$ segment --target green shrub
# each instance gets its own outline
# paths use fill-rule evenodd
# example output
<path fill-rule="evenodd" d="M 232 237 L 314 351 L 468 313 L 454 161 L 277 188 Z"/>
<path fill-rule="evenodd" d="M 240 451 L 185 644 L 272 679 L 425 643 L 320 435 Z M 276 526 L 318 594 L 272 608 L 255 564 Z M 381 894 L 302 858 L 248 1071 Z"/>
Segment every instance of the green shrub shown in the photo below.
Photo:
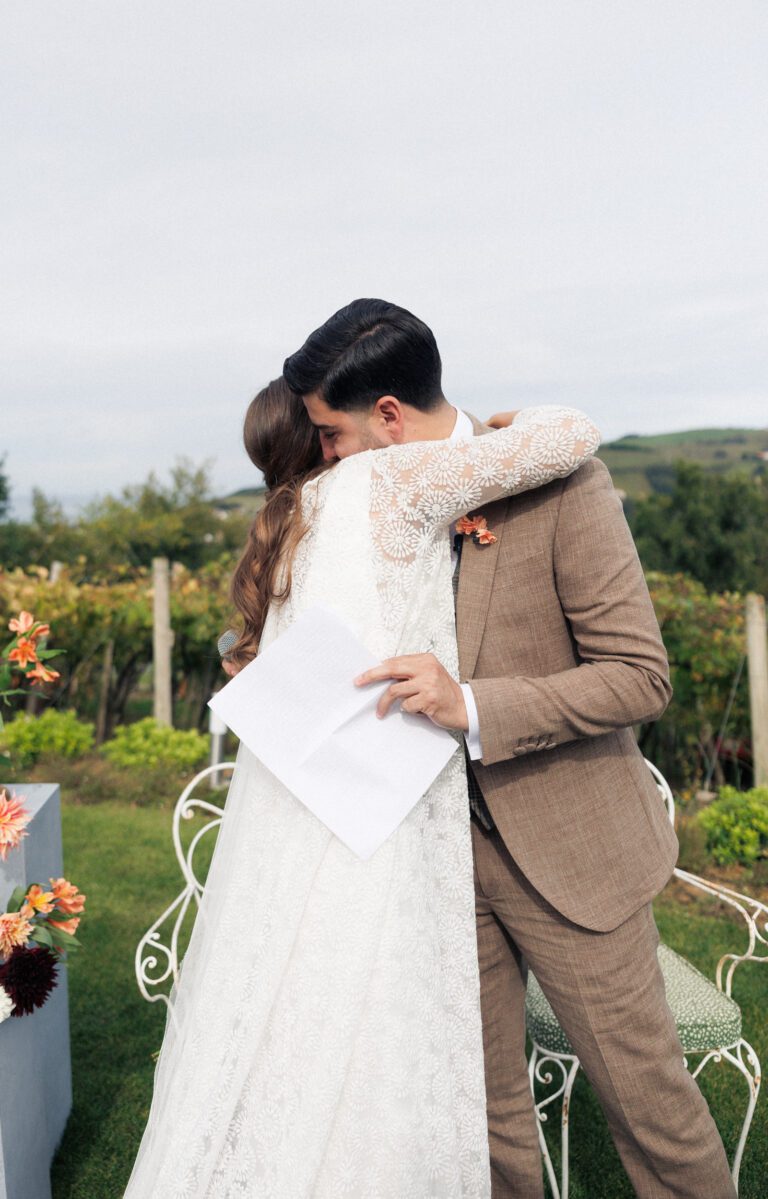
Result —
<path fill-rule="evenodd" d="M 14 766 L 25 767 L 33 765 L 41 754 L 49 754 L 67 758 L 76 758 L 88 752 L 92 747 L 94 738 L 94 724 L 78 720 L 75 711 L 49 708 L 37 717 L 21 713 L 3 727 L 2 743 L 12 758 Z"/>
<path fill-rule="evenodd" d="M 179 730 L 157 723 L 154 718 L 148 717 L 141 720 L 117 727 L 113 738 L 102 745 L 102 752 L 114 764 L 125 767 L 138 768 L 161 766 L 182 772 L 192 769 L 206 757 L 209 746 L 208 737 L 194 730 Z"/>
<path fill-rule="evenodd" d="M 707 849 L 715 862 L 721 865 L 736 863 L 751 865 L 761 857 L 768 854 L 768 787 L 758 787 L 742 793 L 732 786 L 725 786 L 719 789 L 718 799 L 700 813 L 697 819 L 707 836 Z"/>

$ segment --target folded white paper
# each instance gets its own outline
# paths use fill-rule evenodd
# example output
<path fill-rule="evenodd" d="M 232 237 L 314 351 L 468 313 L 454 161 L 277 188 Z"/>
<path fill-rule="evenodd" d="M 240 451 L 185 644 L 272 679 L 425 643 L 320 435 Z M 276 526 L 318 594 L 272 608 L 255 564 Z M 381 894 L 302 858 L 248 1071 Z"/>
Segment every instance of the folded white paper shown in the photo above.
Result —
<path fill-rule="evenodd" d="M 376 703 L 389 682 L 357 689 L 352 680 L 379 663 L 340 618 L 319 606 L 307 611 L 210 699 L 209 706 L 283 784 L 361 858 L 369 858 L 401 823 L 457 749 L 456 738 L 421 715 L 407 715 L 394 707 L 382 721 L 375 716 Z"/>

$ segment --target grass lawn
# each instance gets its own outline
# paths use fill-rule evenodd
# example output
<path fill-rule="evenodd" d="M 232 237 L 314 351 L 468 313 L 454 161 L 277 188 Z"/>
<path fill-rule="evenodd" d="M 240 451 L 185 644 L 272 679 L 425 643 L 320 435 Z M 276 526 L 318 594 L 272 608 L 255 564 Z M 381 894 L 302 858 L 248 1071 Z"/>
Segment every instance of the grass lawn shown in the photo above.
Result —
<path fill-rule="evenodd" d="M 170 809 L 137 808 L 110 802 L 95 806 L 63 805 L 63 820 L 65 873 L 87 894 L 87 916 L 82 928 L 84 948 L 69 964 L 74 1106 L 52 1174 L 55 1199 L 111 1199 L 122 1195 L 145 1121 L 152 1089 L 153 1051 L 159 1047 L 164 1029 L 164 1004 L 149 1004 L 139 995 L 133 971 L 133 955 L 138 939 L 181 887 L 169 837 Z"/>
<path fill-rule="evenodd" d="M 74 1108 L 53 1169 L 53 1199 L 119 1199 L 127 1180 L 149 1108 L 154 1064 L 151 1056 L 161 1043 L 165 1020 L 164 1004 L 150 1005 L 139 996 L 133 972 L 133 955 L 138 939 L 180 889 L 180 877 L 170 843 L 170 810 L 166 807 L 130 807 L 116 802 L 96 805 L 64 805 L 65 871 L 88 896 L 88 912 L 82 931 L 85 949 L 69 964 L 74 1085 Z M 584 1079 L 577 1084 L 572 1115 L 572 1199 L 620 1199 L 633 1196 L 609 1139 L 602 1115 Z M 674 948 L 681 950 L 710 977 L 720 953 L 742 944 L 738 927 L 726 919 L 713 917 L 698 903 L 682 905 L 663 895 L 656 907 L 663 938 Z M 728 1067 L 711 1065 L 704 1087 L 729 1152 L 736 1139 L 746 1094 L 746 1081 Z M 754 1044 L 764 1064 L 768 1061 L 768 1034 L 765 1021 L 768 968 L 749 964 L 737 978 L 736 996 L 743 1007 L 746 1037 Z M 741 1199 L 762 1199 L 768 1174 L 768 1100 L 762 1093 L 741 1173 Z"/>

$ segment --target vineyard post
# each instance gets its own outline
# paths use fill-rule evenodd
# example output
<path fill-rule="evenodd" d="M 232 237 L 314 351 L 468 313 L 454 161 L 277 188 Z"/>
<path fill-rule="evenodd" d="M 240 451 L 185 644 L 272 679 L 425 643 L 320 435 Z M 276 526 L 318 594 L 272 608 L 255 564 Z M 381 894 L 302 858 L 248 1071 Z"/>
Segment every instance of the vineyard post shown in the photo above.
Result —
<path fill-rule="evenodd" d="M 746 599 L 746 621 L 751 723 L 755 786 L 768 786 L 768 640 L 766 626 L 765 599 L 760 595 L 751 592 Z"/>
<path fill-rule="evenodd" d="M 96 723 L 96 743 L 101 744 L 105 739 L 107 732 L 107 722 L 109 698 L 113 663 L 114 641 L 111 637 L 105 644 Z"/>
<path fill-rule="evenodd" d="M 170 596 L 169 563 L 167 558 L 160 557 L 152 559 L 153 586 L 153 642 L 154 716 L 157 722 L 164 725 L 172 726 L 172 690 L 171 657 L 174 637 L 170 622 Z"/>

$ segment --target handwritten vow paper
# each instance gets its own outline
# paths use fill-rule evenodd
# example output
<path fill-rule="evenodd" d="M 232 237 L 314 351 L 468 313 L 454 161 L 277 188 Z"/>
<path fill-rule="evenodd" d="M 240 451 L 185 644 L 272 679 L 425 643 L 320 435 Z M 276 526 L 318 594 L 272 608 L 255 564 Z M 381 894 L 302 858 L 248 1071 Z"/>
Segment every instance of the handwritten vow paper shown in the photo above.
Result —
<path fill-rule="evenodd" d="M 317 606 L 302 614 L 297 621 L 213 696 L 208 705 L 282 783 L 360 858 L 368 859 L 400 824 L 458 748 L 454 737 L 421 715 L 408 715 L 394 709 L 381 721 L 375 715 L 376 704 L 388 683 L 356 689 L 352 680 L 378 662 L 339 617 Z"/>

